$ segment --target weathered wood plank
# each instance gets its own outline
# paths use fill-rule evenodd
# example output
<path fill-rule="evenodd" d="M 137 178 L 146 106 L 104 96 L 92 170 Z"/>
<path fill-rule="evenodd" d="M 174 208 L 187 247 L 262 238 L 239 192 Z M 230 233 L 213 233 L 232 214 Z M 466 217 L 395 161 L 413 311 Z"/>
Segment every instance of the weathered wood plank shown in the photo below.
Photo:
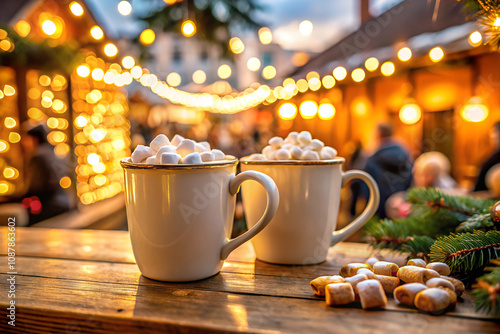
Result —
<path fill-rule="evenodd" d="M 245 263 L 234 263 L 230 270 L 225 269 L 218 275 L 201 281 L 181 283 L 168 283 L 151 280 L 142 276 L 135 264 L 114 264 L 102 262 L 87 262 L 69 260 L 31 258 L 18 258 L 18 274 L 25 276 L 66 279 L 66 280 L 120 284 L 155 286 L 162 286 L 171 288 L 234 293 L 281 297 L 321 300 L 312 293 L 309 284 L 311 278 L 303 277 L 262 275 L 248 269 Z M 466 293 L 456 309 L 447 313 L 447 316 L 452 316 L 487 319 L 492 317 L 485 314 L 479 314 L 474 311 L 474 305 L 470 295 Z M 403 307 L 396 304 L 393 298 L 389 298 L 387 309 L 415 313 L 415 309 Z M 7 273 L 5 257 L 0 257 L 0 273 Z M 283 266 L 274 266 L 280 268 L 283 273 Z M 241 265 L 238 269 L 237 264 Z"/>
<path fill-rule="evenodd" d="M 498 324 L 491 321 L 461 318 L 435 317 L 414 313 L 377 310 L 368 312 L 354 308 L 329 308 L 323 301 L 314 300 L 237 294 L 172 287 L 167 284 L 157 285 L 139 285 L 76 281 L 38 277 L 18 276 L 18 289 L 23 292 L 15 299 L 18 306 L 17 330 L 21 330 L 26 326 L 33 326 L 40 330 L 47 331 L 68 326 L 74 330 L 91 331 L 95 329 L 102 332 L 109 328 L 114 331 L 137 332 L 147 329 L 161 330 L 169 326 L 173 328 L 186 326 L 203 331 L 208 330 L 227 332 L 245 331 L 258 332 L 262 329 L 274 331 L 319 333 L 323 332 L 350 333 L 382 333 L 393 332 L 418 333 L 436 333 L 445 331 L 455 333 L 498 333 Z M 0 275 L 0 290 L 2 294 L 6 288 L 5 275 Z M 5 305 L 1 305 L 0 316 L 5 319 Z M 4 330 L 8 329 L 6 322 L 0 322 L 0 327 Z"/>

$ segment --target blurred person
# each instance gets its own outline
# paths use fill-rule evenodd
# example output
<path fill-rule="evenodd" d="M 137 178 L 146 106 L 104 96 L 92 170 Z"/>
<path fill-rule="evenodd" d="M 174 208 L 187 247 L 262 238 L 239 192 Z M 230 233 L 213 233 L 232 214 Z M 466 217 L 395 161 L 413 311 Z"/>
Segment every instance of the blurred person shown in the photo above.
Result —
<path fill-rule="evenodd" d="M 412 179 L 411 169 L 412 165 L 409 153 L 398 143 L 393 139 L 393 128 L 391 124 L 387 123 L 381 123 L 377 125 L 376 134 L 376 139 L 378 146 L 376 152 L 367 159 L 364 170 L 374 178 L 378 185 L 380 192 L 380 203 L 376 213 L 381 218 L 386 218 L 385 205 L 388 198 L 393 194 L 397 192 L 407 190 L 410 186 Z"/>
<path fill-rule="evenodd" d="M 495 151 L 482 165 L 475 186 L 474 191 L 481 191 L 488 190 L 486 183 L 486 176 L 489 170 L 495 165 L 500 163 L 500 120 L 494 124 L 494 125 L 490 134 L 490 138 Z"/>
<path fill-rule="evenodd" d="M 21 142 L 26 153 L 30 155 L 30 159 L 26 170 L 27 190 L 25 197 L 28 201 L 40 201 L 41 208 L 37 205 L 35 210 L 31 210 L 30 215 L 30 225 L 52 217 L 70 210 L 70 199 L 68 195 L 60 185 L 59 180 L 65 173 L 64 163 L 54 154 L 54 147 L 47 140 L 47 131 L 44 125 L 38 125 L 27 131 Z"/>
<path fill-rule="evenodd" d="M 414 183 L 416 187 L 429 187 L 438 188 L 441 190 L 457 189 L 458 185 L 454 179 L 450 175 L 450 161 L 442 152 L 433 151 L 421 154 L 415 161 L 413 167 L 413 173 Z"/>
<path fill-rule="evenodd" d="M 495 198 L 500 198 L 500 164 L 497 164 L 490 168 L 486 175 L 486 184 L 488 188 L 492 193 Z"/>

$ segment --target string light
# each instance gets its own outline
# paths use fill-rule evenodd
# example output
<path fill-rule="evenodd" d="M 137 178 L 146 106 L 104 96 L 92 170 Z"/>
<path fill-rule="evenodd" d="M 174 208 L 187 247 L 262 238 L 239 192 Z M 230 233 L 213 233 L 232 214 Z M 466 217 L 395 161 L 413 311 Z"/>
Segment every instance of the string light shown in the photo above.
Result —
<path fill-rule="evenodd" d="M 327 75 L 323 77 L 322 82 L 323 86 L 327 89 L 330 89 L 335 86 L 336 81 L 335 80 L 332 75 Z"/>
<path fill-rule="evenodd" d="M 271 65 L 269 65 L 265 67 L 262 72 L 262 75 L 264 79 L 269 80 L 275 77 L 276 75 L 276 69 Z"/>
<path fill-rule="evenodd" d="M 369 57 L 365 62 L 365 67 L 368 71 L 372 72 L 376 70 L 378 70 L 377 69 L 379 65 L 379 61 L 378 59 L 374 57 Z"/>
<path fill-rule="evenodd" d="M 19 20 L 14 26 L 14 28 L 18 34 L 22 37 L 26 37 L 30 32 L 31 30 L 31 26 L 28 22 L 24 20 Z"/>
<path fill-rule="evenodd" d="M 347 74 L 347 70 L 343 67 L 342 66 L 338 66 L 333 70 L 333 74 L 334 78 L 338 81 L 340 81 L 346 78 Z"/>
<path fill-rule="evenodd" d="M 122 63 L 123 67 L 127 69 L 131 69 L 135 65 L 135 61 L 133 57 L 129 56 L 125 56 L 122 60 Z"/>
<path fill-rule="evenodd" d="M 488 108 L 484 105 L 482 100 L 480 97 L 474 96 L 468 100 L 468 102 L 463 108 L 461 114 L 462 118 L 467 121 L 475 123 L 484 121 L 487 117 L 489 113 Z"/>
<path fill-rule="evenodd" d="M 473 31 L 469 36 L 469 44 L 472 46 L 476 46 L 481 45 L 482 41 L 482 36 L 480 32 L 478 31 Z"/>
<path fill-rule="evenodd" d="M 6 128 L 14 128 L 17 124 L 16 120 L 14 118 L 10 117 L 6 117 L 4 121 L 4 124 Z"/>
<path fill-rule="evenodd" d="M 98 26 L 93 26 L 90 31 L 91 36 L 95 39 L 98 40 L 102 39 L 104 36 L 103 30 Z"/>
<path fill-rule="evenodd" d="M 354 70 L 353 71 L 351 74 L 352 79 L 356 82 L 360 82 L 364 80 L 365 76 L 365 73 L 363 69 L 359 68 L 358 68 Z"/>
<path fill-rule="evenodd" d="M 109 43 L 104 46 L 104 51 L 105 55 L 109 57 L 113 57 L 117 55 L 118 51 L 117 47 L 112 43 Z"/>
<path fill-rule="evenodd" d="M 395 64 L 389 61 L 388 62 L 384 62 L 381 67 L 381 71 L 384 76 L 388 76 L 392 75 L 395 71 Z"/>
<path fill-rule="evenodd" d="M 272 33 L 270 29 L 266 27 L 264 27 L 259 29 L 258 34 L 260 42 L 265 45 L 270 44 L 272 41 Z"/>
<path fill-rule="evenodd" d="M 217 71 L 218 76 L 222 79 L 226 79 L 230 77 L 232 73 L 231 67 L 229 65 L 225 64 L 224 64 L 220 66 Z"/>
<path fill-rule="evenodd" d="M 57 29 L 57 27 L 55 23 L 53 21 L 49 20 L 45 20 L 42 24 L 42 31 L 48 36 L 52 36 L 56 33 Z"/>
<path fill-rule="evenodd" d="M 329 120 L 334 118 L 336 111 L 334 106 L 330 103 L 321 103 L 319 106 L 318 111 L 318 115 L 321 120 Z"/>
<path fill-rule="evenodd" d="M 429 56 L 432 62 L 438 62 L 442 60 L 444 56 L 444 52 L 441 47 L 436 47 L 432 49 L 431 49 L 429 53 Z"/>
<path fill-rule="evenodd" d="M 206 80 L 206 73 L 202 70 L 197 70 L 193 73 L 192 78 L 194 83 L 199 84 L 203 84 Z"/>
<path fill-rule="evenodd" d="M 144 45 L 148 45 L 152 44 L 155 40 L 155 34 L 153 30 L 149 29 L 145 29 L 140 35 L 139 37 L 139 41 Z"/>
<path fill-rule="evenodd" d="M 399 115 L 400 120 L 405 124 L 410 125 L 417 123 L 421 118 L 422 112 L 421 114 L 421 109 L 418 105 L 414 103 L 404 105 L 400 110 Z"/>
<path fill-rule="evenodd" d="M 252 57 L 248 59 L 247 64 L 247 68 L 251 71 L 256 71 L 260 69 L 261 63 L 259 59 L 255 57 Z"/>
<path fill-rule="evenodd" d="M 318 110 L 318 106 L 316 102 L 314 101 L 307 100 L 303 102 L 300 105 L 299 110 L 300 108 L 300 113 L 304 119 L 310 119 L 314 118 Z"/>
<path fill-rule="evenodd" d="M 299 30 L 302 35 L 307 36 L 311 35 L 313 30 L 313 23 L 308 20 L 303 20 L 299 25 Z"/>
<path fill-rule="evenodd" d="M 232 52 L 236 54 L 240 54 L 244 51 L 245 47 L 243 43 L 240 38 L 236 37 L 232 37 L 229 42 L 229 46 Z"/>
<path fill-rule="evenodd" d="M 397 55 L 399 59 L 403 62 L 405 62 L 411 59 L 412 55 L 412 53 L 411 49 L 407 47 L 404 47 L 399 50 Z"/>
<path fill-rule="evenodd" d="M 78 17 L 83 15 L 84 13 L 83 7 L 77 2 L 73 1 L 74 2 L 71 2 L 69 6 L 71 11 L 74 14 L 72 15 L 78 16 Z"/>
<path fill-rule="evenodd" d="M 118 11 L 121 15 L 126 16 L 130 15 L 132 11 L 132 5 L 127 1 L 120 1 L 117 6 Z"/>
<path fill-rule="evenodd" d="M 182 80 L 180 75 L 174 71 L 167 76 L 167 82 L 170 86 L 175 87 L 179 86 L 180 85 Z"/>
<path fill-rule="evenodd" d="M 194 22 L 188 19 L 182 22 L 181 28 L 182 34 L 187 37 L 189 37 L 193 36 L 196 32 L 196 26 Z"/>
<path fill-rule="evenodd" d="M 278 112 L 279 117 L 283 119 L 284 120 L 291 120 L 295 118 L 297 114 L 297 108 L 295 104 L 291 103 L 284 103 L 279 107 Z"/>
<path fill-rule="evenodd" d="M 80 65 L 76 70 L 76 72 L 80 77 L 85 78 L 89 76 L 90 74 L 90 69 L 88 65 L 84 64 L 82 65 Z"/>

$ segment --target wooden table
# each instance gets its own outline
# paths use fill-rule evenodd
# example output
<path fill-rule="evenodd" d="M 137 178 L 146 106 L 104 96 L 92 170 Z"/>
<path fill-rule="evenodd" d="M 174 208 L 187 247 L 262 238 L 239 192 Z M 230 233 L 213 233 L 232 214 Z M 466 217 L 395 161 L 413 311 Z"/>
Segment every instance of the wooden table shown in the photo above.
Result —
<path fill-rule="evenodd" d="M 344 263 L 366 260 L 370 250 L 366 244 L 340 243 L 330 250 L 327 262 L 314 266 L 279 266 L 256 261 L 252 247 L 248 244 L 241 247 L 230 256 L 220 274 L 205 280 L 188 283 L 163 283 L 142 277 L 134 261 L 127 231 L 67 230 L 27 228 L 17 228 L 16 255 L 16 328 L 7 325 L 7 285 L 6 228 L 0 228 L 0 277 L 0 332 L 25 333 L 84 333 L 175 332 L 179 333 L 200 332 L 237 332 L 244 331 L 261 333 L 284 332 L 355 334 L 360 333 L 500 333 L 499 321 L 474 312 L 472 301 L 467 294 L 455 311 L 442 316 L 432 316 L 419 313 L 415 310 L 397 306 L 391 297 L 386 310 L 364 311 L 359 306 L 330 308 L 322 300 L 314 296 L 309 286 L 310 280 L 318 276 L 336 274 Z"/>

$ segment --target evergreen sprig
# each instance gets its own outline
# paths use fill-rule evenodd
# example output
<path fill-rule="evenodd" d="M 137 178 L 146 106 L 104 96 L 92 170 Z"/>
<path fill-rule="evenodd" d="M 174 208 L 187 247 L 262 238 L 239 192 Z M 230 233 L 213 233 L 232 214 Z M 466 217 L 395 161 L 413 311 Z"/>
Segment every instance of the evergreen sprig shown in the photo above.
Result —
<path fill-rule="evenodd" d="M 479 277 L 474 287 L 472 294 L 476 304 L 476 311 L 483 311 L 489 313 L 500 314 L 500 269 L 496 269 L 490 273 L 486 275 Z"/>
<path fill-rule="evenodd" d="M 485 214 L 476 214 L 469 218 L 458 226 L 456 230 L 458 232 L 471 232 L 475 230 L 481 230 L 485 231 L 490 230 L 498 230 L 498 228 L 493 221 L 490 212 Z"/>
<path fill-rule="evenodd" d="M 401 250 L 406 253 L 410 253 L 410 257 L 422 257 L 428 260 L 428 255 L 430 251 L 431 246 L 434 244 L 435 240 L 428 236 L 415 236 L 402 245 Z"/>
<path fill-rule="evenodd" d="M 476 231 L 473 233 L 468 233 L 452 234 L 448 236 L 443 236 L 437 239 L 435 243 L 430 248 L 430 255 L 431 261 L 444 262 L 449 266 L 453 273 L 460 275 L 473 275 L 477 273 L 490 263 L 491 260 L 500 257 L 500 231 L 494 231 L 485 232 L 481 231 Z"/>

